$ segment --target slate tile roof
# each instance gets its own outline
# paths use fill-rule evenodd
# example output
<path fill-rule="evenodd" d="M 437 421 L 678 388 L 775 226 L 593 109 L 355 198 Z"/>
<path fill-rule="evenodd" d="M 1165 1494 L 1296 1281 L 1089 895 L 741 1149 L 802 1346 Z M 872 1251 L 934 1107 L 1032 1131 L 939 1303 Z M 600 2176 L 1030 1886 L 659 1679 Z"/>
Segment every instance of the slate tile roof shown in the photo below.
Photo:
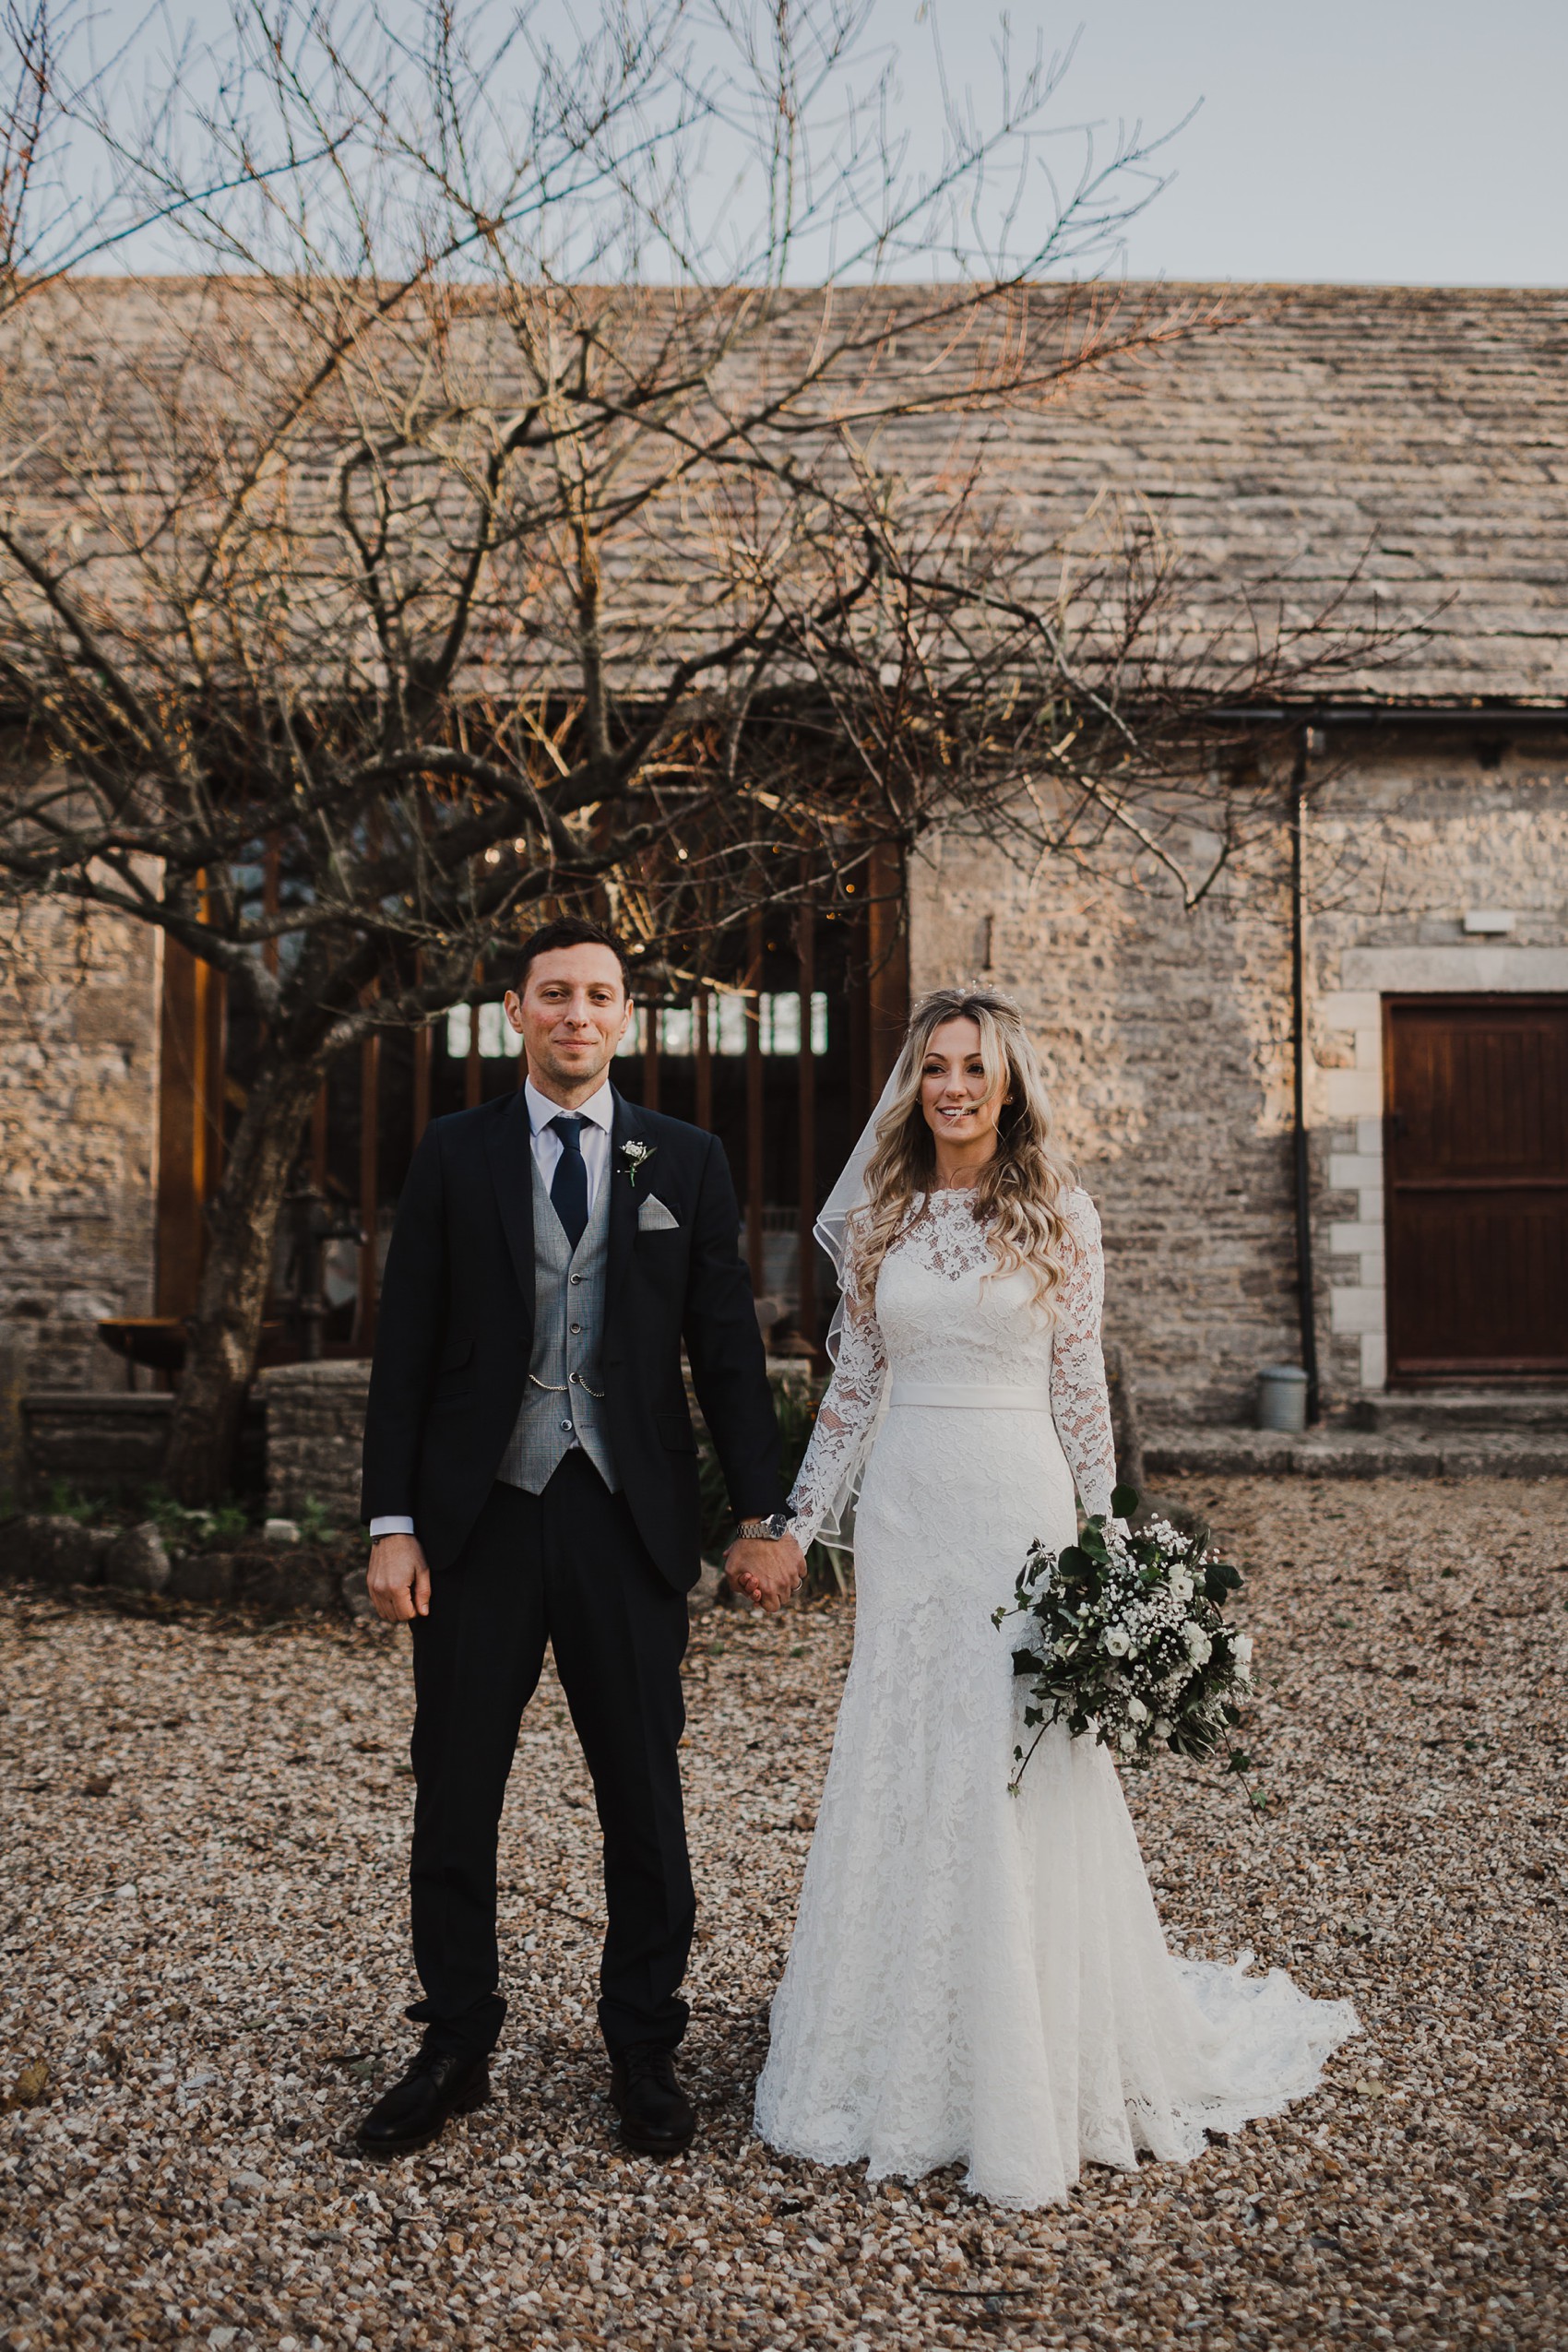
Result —
<path fill-rule="evenodd" d="M 1162 352 L 1141 368 L 1078 383 L 1071 398 L 1011 436 L 1007 456 L 1022 491 L 1054 514 L 1105 484 L 1146 499 L 1186 551 L 1189 592 L 1217 610 L 1241 584 L 1279 567 L 1300 583 L 1335 584 L 1360 570 L 1393 617 L 1423 623 L 1420 643 L 1396 670 L 1364 679 L 1370 696 L 1403 701 L 1512 700 L 1550 706 L 1568 699 L 1568 291 L 1323 286 L 1174 290 L 1165 299 L 1211 299 L 1233 323 Z"/>
<path fill-rule="evenodd" d="M 1075 378 L 1063 398 L 1026 402 L 982 436 L 987 479 L 1006 492 L 1011 522 L 1025 548 L 1054 549 L 1108 511 L 1138 510 L 1181 551 L 1186 622 L 1196 634 L 1231 624 L 1247 596 L 1303 619 L 1348 580 L 1411 634 L 1396 668 L 1370 665 L 1349 686 L 1367 700 L 1421 705 L 1509 703 L 1552 707 L 1568 701 L 1568 291 L 1303 286 L 1249 288 L 1175 286 L 1126 289 L 1123 303 L 1160 316 L 1212 321 L 1185 339 Z M 57 308 L 54 355 L 76 353 L 82 380 L 74 386 L 77 448 L 114 367 L 142 374 L 143 390 L 180 381 L 193 414 L 195 376 L 183 363 L 182 339 L 214 314 L 213 289 L 192 283 L 103 279 L 77 284 Z M 38 434 L 30 457 L 11 442 L 9 478 L 49 500 L 69 496 L 63 475 L 46 491 L 38 458 L 58 376 L 39 376 L 11 331 L 9 411 Z M 964 426 L 929 413 L 888 427 L 881 455 L 902 474 L 935 481 Z M 802 292 L 733 366 L 779 374 L 820 322 L 821 297 Z M 505 341 L 474 320 L 463 364 L 471 382 L 493 371 L 496 399 L 517 397 Z M 973 350 L 935 351 L 900 335 L 891 364 L 917 363 L 939 377 L 973 368 Z M 1058 296 L 1036 295 L 1013 320 L 1036 339 L 1057 332 Z M 659 526 L 657 572 L 675 568 L 679 522 Z M 885 306 L 893 328 L 909 289 L 834 299 Z M 220 313 L 239 292 L 231 282 L 216 299 Z"/>

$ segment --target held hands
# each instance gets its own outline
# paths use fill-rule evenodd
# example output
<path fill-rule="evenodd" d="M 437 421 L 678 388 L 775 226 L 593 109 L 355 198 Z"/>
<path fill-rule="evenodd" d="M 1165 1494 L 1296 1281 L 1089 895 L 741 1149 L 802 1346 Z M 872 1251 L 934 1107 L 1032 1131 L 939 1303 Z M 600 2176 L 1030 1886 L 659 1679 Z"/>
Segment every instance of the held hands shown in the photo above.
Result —
<path fill-rule="evenodd" d="M 730 1545 L 725 1557 L 726 1575 L 732 1588 L 757 1602 L 768 1613 L 778 1611 L 802 1581 L 806 1573 L 804 1556 L 793 1537 L 787 1534 L 776 1539 L 738 1538 Z"/>
<path fill-rule="evenodd" d="M 373 1546 L 367 1574 L 367 1588 L 377 1615 L 392 1624 L 428 1615 L 430 1601 L 430 1572 L 418 1538 L 404 1533 L 381 1537 Z"/>

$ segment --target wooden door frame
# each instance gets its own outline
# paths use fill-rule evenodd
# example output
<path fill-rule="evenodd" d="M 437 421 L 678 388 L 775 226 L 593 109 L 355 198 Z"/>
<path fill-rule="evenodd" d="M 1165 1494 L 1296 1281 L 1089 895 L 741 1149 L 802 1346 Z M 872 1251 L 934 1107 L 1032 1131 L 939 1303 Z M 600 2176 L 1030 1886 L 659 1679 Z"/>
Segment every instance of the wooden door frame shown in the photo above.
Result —
<path fill-rule="evenodd" d="M 1391 988 L 1381 995 L 1382 1107 L 1384 1272 L 1384 1293 L 1387 1354 L 1385 1386 L 1399 1392 L 1517 1383 L 1533 1386 L 1568 1381 L 1568 1373 L 1533 1362 L 1512 1365 L 1493 1361 L 1438 1363 L 1420 1371 L 1398 1370 L 1399 1346 L 1393 1277 L 1397 1189 L 1392 1172 L 1395 1072 L 1394 1032 L 1396 1015 L 1406 1009 L 1438 1012 L 1491 1005 L 1521 1011 L 1541 1008 L 1568 1010 L 1568 992 L 1553 990 L 1438 989 L 1431 990 Z"/>

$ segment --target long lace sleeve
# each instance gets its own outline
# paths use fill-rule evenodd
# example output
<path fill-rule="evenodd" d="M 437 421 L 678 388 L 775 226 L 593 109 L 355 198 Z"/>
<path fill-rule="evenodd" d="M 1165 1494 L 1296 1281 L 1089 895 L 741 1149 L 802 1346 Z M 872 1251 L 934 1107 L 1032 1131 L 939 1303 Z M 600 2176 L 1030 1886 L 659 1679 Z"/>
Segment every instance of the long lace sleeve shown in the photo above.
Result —
<path fill-rule="evenodd" d="M 790 1499 L 793 1533 L 802 1550 L 821 1533 L 825 1541 L 840 1540 L 838 1527 L 871 1436 L 886 1376 L 887 1360 L 873 1299 L 861 1300 L 851 1284 L 846 1288 L 839 1350 L 831 1381 L 819 1408 L 809 1444 Z"/>
<path fill-rule="evenodd" d="M 1104 1271 L 1099 1216 L 1088 1195 L 1079 1188 L 1069 1196 L 1065 1213 L 1075 1246 L 1063 1286 L 1056 1294 L 1051 1375 L 1051 1407 L 1055 1428 L 1086 1514 L 1091 1516 L 1109 1512 L 1115 1480 L 1114 1445 L 1100 1338 L 1104 1287 Z"/>

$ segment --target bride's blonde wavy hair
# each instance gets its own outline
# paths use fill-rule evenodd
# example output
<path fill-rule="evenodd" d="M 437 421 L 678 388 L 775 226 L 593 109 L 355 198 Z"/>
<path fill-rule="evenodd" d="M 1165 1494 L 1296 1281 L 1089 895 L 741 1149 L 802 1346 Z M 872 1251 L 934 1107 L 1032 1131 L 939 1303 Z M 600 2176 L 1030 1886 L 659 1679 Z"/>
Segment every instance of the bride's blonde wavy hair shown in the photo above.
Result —
<path fill-rule="evenodd" d="M 872 1297 L 883 1259 L 910 1213 L 916 1195 L 930 1190 L 935 1174 L 934 1142 L 920 1102 L 922 1066 L 934 1031 L 952 1019 L 972 1019 L 979 1030 L 988 1101 L 1004 1097 L 998 1119 L 997 1149 L 973 1187 L 972 1211 L 987 1231 L 996 1262 L 990 1273 L 1001 1275 L 1026 1268 L 1034 1277 L 1034 1303 L 1049 1310 L 1075 1245 L 1063 1206 L 1075 1180 L 1071 1165 L 1052 1148 L 1051 1105 L 1040 1065 L 1017 1008 L 1008 997 L 994 990 L 949 988 L 929 993 L 915 1008 L 895 1073 L 895 1090 L 878 1126 L 865 1177 L 866 1199 L 848 1221 L 855 1288 L 862 1297 Z"/>

